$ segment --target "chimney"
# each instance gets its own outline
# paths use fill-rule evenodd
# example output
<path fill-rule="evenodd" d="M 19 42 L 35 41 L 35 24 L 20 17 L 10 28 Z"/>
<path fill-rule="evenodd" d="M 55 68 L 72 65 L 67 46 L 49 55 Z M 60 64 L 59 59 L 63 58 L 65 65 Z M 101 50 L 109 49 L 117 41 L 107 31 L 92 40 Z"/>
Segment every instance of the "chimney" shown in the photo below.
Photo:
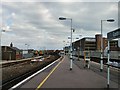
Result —
<path fill-rule="evenodd" d="M 13 47 L 13 45 L 11 41 L 10 47 Z"/>

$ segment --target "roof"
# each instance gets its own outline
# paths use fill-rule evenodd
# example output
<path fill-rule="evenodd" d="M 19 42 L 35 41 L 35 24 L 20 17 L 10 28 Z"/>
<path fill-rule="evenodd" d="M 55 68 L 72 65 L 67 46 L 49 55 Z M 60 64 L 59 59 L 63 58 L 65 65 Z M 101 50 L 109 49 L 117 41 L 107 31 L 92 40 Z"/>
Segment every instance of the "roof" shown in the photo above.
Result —
<path fill-rule="evenodd" d="M 16 47 L 5 46 L 1 46 L 4 47 L 11 48 L 11 49 L 16 51 L 20 51 L 21 50 Z"/>
<path fill-rule="evenodd" d="M 19 51 L 21 50 L 16 47 L 9 47 L 12 49 L 18 51 Z"/>
<path fill-rule="evenodd" d="M 81 38 L 84 39 L 96 39 L 93 37 L 83 37 L 85 38 Z"/>

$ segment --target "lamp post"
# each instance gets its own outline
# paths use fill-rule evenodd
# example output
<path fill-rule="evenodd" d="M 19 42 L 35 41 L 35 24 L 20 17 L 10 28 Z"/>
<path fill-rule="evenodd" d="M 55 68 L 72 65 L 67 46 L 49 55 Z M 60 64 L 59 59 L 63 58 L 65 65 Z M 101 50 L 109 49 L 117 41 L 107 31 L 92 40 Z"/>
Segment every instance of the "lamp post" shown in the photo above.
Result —
<path fill-rule="evenodd" d="M 72 48 L 73 46 L 72 51 L 72 56 L 76 56 L 75 55 L 77 49 L 75 47 L 75 39 L 79 39 L 77 36 L 76 38 L 72 38 L 73 43 L 72 44 Z M 71 39 L 69 36 L 68 39 Z M 73 59 L 74 61 L 74 58 Z"/>
<path fill-rule="evenodd" d="M 6 31 L 1 29 L 0 32 L 0 62 L 2 62 L 2 53 L 1 44 L 1 40 L 2 32 L 4 32 Z M 0 81 L 1 79 L 0 85 L 0 89 L 3 89 L 1 88 L 2 86 L 2 68 L 0 68 Z M 0 66 L 1 66 L 1 65 L 0 64 Z"/>
<path fill-rule="evenodd" d="M 1 43 L 2 32 L 5 32 L 7 30 L 0 30 L 0 61 L 2 61 L 2 54 Z"/>
<path fill-rule="evenodd" d="M 63 41 L 64 47 L 63 46 L 64 54 L 65 55 L 66 55 L 65 50 L 66 52 L 65 47 L 65 41 Z"/>
<path fill-rule="evenodd" d="M 67 53 L 68 57 L 70 54 L 70 50 L 69 45 L 70 47 L 70 42 L 68 40 L 66 43 L 67 50 L 66 48 Z"/>
<path fill-rule="evenodd" d="M 73 31 L 72 26 L 72 18 L 69 18 L 59 17 L 59 20 L 70 20 L 71 24 L 71 37 L 70 50 L 70 70 L 72 70 L 72 29 Z"/>
<path fill-rule="evenodd" d="M 80 39 L 80 46 L 78 50 L 78 54 L 80 54 L 80 55 L 78 55 L 78 60 L 80 60 L 79 56 L 81 55 L 81 39 Z M 82 35 L 79 35 L 79 37 L 82 37 Z M 80 52 L 80 53 L 79 53 Z"/>
<path fill-rule="evenodd" d="M 114 22 L 114 19 L 109 19 L 107 20 L 101 20 L 101 55 L 100 66 L 100 70 L 102 73 L 103 69 L 103 29 L 102 31 L 103 27 L 102 25 L 104 21 L 110 22 Z"/>
<path fill-rule="evenodd" d="M 30 45 L 29 44 L 25 44 L 27 47 L 27 51 L 28 49 L 28 48 Z"/>

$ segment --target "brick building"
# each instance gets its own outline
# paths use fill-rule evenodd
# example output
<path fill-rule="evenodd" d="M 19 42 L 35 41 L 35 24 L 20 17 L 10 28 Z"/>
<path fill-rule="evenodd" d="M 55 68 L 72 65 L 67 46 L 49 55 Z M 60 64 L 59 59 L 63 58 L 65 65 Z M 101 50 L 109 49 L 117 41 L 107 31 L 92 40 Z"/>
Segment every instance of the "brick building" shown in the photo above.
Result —
<path fill-rule="evenodd" d="M 73 42 L 73 46 L 74 50 L 87 51 L 85 50 L 94 51 L 100 51 L 101 49 L 101 34 L 97 34 L 96 36 L 95 34 L 95 38 L 88 37 L 80 39 L 80 40 Z M 120 49 L 118 46 L 118 40 L 114 40 L 110 41 L 110 50 L 113 51 L 119 51 Z M 107 46 L 107 38 L 103 37 L 103 50 L 105 50 Z"/>
<path fill-rule="evenodd" d="M 10 46 L 2 46 L 2 60 L 15 60 L 23 58 L 22 57 L 21 51 L 17 48 L 12 46 L 14 45 L 11 43 Z"/>
<path fill-rule="evenodd" d="M 78 49 L 81 51 L 92 50 L 92 51 L 96 50 L 96 43 L 95 38 L 94 38 L 87 37 L 83 38 L 73 43 L 75 44 L 73 45 L 75 50 L 79 50 Z"/>
<path fill-rule="evenodd" d="M 95 35 L 96 43 L 96 50 L 99 51 L 101 50 L 101 34 L 97 34 Z M 107 38 L 104 38 L 103 36 L 103 49 L 104 51 L 107 46 Z"/>

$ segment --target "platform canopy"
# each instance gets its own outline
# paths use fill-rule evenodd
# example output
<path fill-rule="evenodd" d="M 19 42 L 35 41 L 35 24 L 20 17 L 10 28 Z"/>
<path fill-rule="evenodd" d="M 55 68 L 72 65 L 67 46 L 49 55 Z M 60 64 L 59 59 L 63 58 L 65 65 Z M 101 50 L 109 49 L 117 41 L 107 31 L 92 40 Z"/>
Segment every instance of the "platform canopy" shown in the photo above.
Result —
<path fill-rule="evenodd" d="M 112 31 L 108 33 L 107 34 L 107 38 L 110 42 L 110 40 L 120 38 L 120 28 L 119 28 L 116 30 Z"/>

